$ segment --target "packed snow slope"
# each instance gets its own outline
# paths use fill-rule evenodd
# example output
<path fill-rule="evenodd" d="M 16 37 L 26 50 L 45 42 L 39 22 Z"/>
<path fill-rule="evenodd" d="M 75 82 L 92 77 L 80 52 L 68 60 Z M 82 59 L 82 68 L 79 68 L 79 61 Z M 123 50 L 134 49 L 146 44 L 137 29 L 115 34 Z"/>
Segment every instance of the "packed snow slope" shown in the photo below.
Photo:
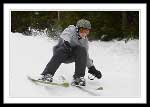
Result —
<path fill-rule="evenodd" d="M 57 44 L 57 40 L 53 40 L 45 36 L 25 36 L 19 33 L 11 33 L 10 38 L 10 60 L 9 83 L 10 89 L 9 93 L 11 97 L 29 97 L 27 98 L 44 97 L 95 97 L 95 96 L 71 86 L 67 88 L 56 86 L 49 86 L 37 85 L 28 80 L 27 77 L 29 75 L 35 76 L 39 76 L 42 72 L 52 56 L 52 50 L 53 46 Z M 87 87 L 97 94 L 96 98 L 97 97 L 140 97 L 140 84 L 139 53 L 139 40 L 131 40 L 126 43 L 123 41 L 114 41 L 107 42 L 99 41 L 95 41 L 89 42 L 89 51 L 90 57 L 94 60 L 94 64 L 96 68 L 102 72 L 103 76 L 101 80 L 96 79 L 92 81 L 88 79 L 88 72 L 87 74 L 88 69 L 86 69 L 86 73 L 85 78 L 87 83 Z M 75 62 L 70 64 L 61 64 L 54 77 L 54 82 L 59 81 L 59 76 L 64 76 L 69 83 L 72 81 L 72 76 L 74 73 L 75 65 L 74 67 Z M 95 90 L 100 87 L 104 90 Z"/>

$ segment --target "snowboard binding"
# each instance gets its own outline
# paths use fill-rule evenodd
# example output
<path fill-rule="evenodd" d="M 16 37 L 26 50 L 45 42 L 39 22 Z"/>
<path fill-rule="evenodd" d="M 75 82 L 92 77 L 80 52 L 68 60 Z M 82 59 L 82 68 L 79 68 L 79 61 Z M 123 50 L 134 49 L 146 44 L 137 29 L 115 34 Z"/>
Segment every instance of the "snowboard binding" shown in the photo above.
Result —
<path fill-rule="evenodd" d="M 81 77 L 77 78 L 74 78 L 71 84 L 73 86 L 86 86 L 86 82 L 84 78 L 85 77 Z"/>

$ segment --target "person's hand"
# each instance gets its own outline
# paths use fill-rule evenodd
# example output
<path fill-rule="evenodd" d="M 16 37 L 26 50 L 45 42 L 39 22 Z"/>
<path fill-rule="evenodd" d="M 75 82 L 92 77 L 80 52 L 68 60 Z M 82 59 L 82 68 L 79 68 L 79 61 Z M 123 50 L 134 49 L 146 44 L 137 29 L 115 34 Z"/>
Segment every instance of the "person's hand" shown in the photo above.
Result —
<path fill-rule="evenodd" d="M 100 71 L 96 70 L 97 69 L 93 66 L 91 66 L 88 71 L 88 73 L 89 73 L 98 78 L 99 80 L 102 76 L 102 75 Z"/>
<path fill-rule="evenodd" d="M 68 52 L 71 52 L 72 50 L 70 43 L 68 41 L 64 41 L 64 44 L 63 44 L 65 48 Z"/>

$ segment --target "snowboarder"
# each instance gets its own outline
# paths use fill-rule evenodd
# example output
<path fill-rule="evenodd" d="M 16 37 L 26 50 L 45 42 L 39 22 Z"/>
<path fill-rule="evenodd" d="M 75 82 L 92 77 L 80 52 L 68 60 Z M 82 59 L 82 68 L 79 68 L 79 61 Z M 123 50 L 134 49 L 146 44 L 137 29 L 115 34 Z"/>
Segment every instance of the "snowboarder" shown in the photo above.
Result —
<path fill-rule="evenodd" d="M 51 59 L 44 70 L 41 75 L 43 75 L 38 79 L 44 81 L 53 82 L 53 77 L 56 71 L 61 64 L 62 63 L 68 63 L 75 62 L 75 72 L 73 76 L 73 80 L 72 85 L 76 85 L 85 86 L 86 84 L 86 82 L 84 78 L 85 74 L 85 70 L 87 66 L 89 68 L 88 72 L 99 79 L 103 76 L 102 75 L 100 71 L 96 70 L 96 69 L 93 63 L 93 60 L 89 58 L 88 49 L 88 40 L 87 36 L 89 35 L 91 28 L 91 24 L 88 20 L 82 19 L 81 19 L 77 21 L 76 26 L 74 25 L 70 25 L 61 33 L 60 38 L 58 43 L 53 49 L 53 55 Z"/>

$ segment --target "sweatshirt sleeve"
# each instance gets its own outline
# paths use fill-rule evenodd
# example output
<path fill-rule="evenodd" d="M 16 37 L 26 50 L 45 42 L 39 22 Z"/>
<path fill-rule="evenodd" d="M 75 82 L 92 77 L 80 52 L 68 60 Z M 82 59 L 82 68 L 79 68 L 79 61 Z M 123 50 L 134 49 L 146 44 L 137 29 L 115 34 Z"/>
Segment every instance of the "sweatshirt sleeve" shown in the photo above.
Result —
<path fill-rule="evenodd" d="M 88 41 L 87 42 L 87 49 L 86 47 L 87 53 L 87 67 L 90 68 L 92 66 L 94 66 L 93 61 L 89 56 L 89 50 L 88 52 L 89 48 Z"/>
<path fill-rule="evenodd" d="M 70 43 L 71 42 L 72 34 L 73 30 L 74 30 L 72 25 L 68 26 L 61 34 L 60 37 L 64 40 L 69 42 Z"/>
<path fill-rule="evenodd" d="M 90 68 L 92 66 L 94 66 L 93 61 L 89 56 L 89 53 L 87 51 L 87 67 Z"/>

